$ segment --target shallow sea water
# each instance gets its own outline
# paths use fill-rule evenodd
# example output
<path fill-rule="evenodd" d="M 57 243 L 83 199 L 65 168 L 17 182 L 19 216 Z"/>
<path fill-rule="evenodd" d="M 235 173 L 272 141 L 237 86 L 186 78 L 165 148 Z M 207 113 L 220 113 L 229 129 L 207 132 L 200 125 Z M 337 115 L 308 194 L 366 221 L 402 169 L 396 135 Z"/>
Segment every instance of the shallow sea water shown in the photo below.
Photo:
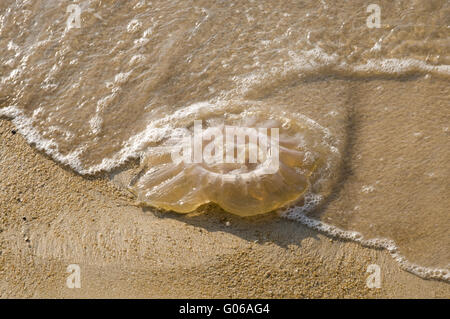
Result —
<path fill-rule="evenodd" d="M 366 21 L 370 14 L 365 1 L 174 1 L 109 1 L 3 0 L 0 4 L 0 115 L 10 118 L 29 143 L 83 175 L 118 171 L 133 159 L 139 159 L 139 165 L 128 176 L 127 185 L 143 203 L 186 212 L 211 200 L 239 215 L 246 215 L 291 206 L 284 215 L 331 234 L 387 248 L 405 268 L 422 276 L 449 280 L 450 217 L 449 79 L 450 71 L 450 5 L 448 1 L 379 1 L 381 24 L 379 28 L 368 28 Z M 286 173 L 281 182 L 255 180 L 246 188 L 239 183 L 215 184 L 209 179 L 199 179 L 195 170 L 179 169 L 158 177 L 173 182 L 165 203 L 172 200 L 182 204 L 163 206 L 150 192 L 157 179 L 152 173 L 157 165 L 167 164 L 160 155 L 174 137 L 192 130 L 193 120 L 201 120 L 210 126 L 222 124 L 263 125 L 281 119 L 297 128 L 284 133 L 300 141 L 297 151 L 321 163 L 316 175 L 309 178 L 312 165 L 304 161 L 296 172 L 306 180 L 286 183 Z M 68 6 L 75 4 L 80 8 L 80 28 L 67 28 Z M 246 194 L 257 194 L 263 203 L 254 211 Z M 366 242 L 360 239 L 385 238 L 391 241 Z M 159 194 L 167 195 L 167 188 L 160 188 Z M 412 263 L 435 269 L 415 267 Z M 195 193 L 185 192 L 194 187 Z"/>

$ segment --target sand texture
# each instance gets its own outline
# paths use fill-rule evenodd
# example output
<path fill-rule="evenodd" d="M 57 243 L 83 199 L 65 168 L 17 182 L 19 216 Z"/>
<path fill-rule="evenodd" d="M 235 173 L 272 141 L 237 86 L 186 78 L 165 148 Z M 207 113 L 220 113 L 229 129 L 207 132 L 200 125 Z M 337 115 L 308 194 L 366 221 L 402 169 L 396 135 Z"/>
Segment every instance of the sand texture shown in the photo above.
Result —
<path fill-rule="evenodd" d="M 362 247 L 354 243 L 335 240 L 295 223 L 272 215 L 247 219 L 238 218 L 222 212 L 212 211 L 199 215 L 189 216 L 158 212 L 134 206 L 132 197 L 101 178 L 84 178 L 60 166 L 28 145 L 20 134 L 13 134 L 14 126 L 7 120 L 0 121 L 0 298 L 61 298 L 138 297 L 161 298 L 247 298 L 265 297 L 270 298 L 359 298 L 400 297 L 449 298 L 450 286 L 442 282 L 424 280 L 400 269 L 387 252 Z M 366 288 L 367 268 L 369 264 L 379 264 L 382 272 L 382 287 L 378 289 Z M 66 285 L 68 264 L 79 264 L 81 269 L 81 289 L 69 289 Z"/>

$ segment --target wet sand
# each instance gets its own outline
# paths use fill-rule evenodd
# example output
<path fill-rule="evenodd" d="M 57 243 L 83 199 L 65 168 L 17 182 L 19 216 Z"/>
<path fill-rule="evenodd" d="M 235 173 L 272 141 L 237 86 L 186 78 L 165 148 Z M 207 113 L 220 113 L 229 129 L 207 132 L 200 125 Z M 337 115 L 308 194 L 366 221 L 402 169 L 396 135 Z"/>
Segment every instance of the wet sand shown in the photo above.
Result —
<path fill-rule="evenodd" d="M 401 270 L 387 252 L 363 247 L 355 243 L 335 240 L 296 223 L 272 215 L 247 219 L 238 218 L 211 208 L 207 213 L 189 216 L 158 212 L 133 206 L 133 197 L 103 179 L 84 178 L 57 164 L 28 145 L 19 134 L 13 134 L 14 127 L 8 120 L 0 120 L 0 297 L 66 298 L 133 297 L 168 298 L 224 297 L 310 298 L 359 298 L 400 297 L 449 298 L 450 286 L 444 282 L 425 280 Z M 79 264 L 81 269 L 81 289 L 66 288 L 66 269 L 69 264 Z M 382 284 L 380 289 L 366 288 L 367 268 L 371 263 L 381 266 Z"/>

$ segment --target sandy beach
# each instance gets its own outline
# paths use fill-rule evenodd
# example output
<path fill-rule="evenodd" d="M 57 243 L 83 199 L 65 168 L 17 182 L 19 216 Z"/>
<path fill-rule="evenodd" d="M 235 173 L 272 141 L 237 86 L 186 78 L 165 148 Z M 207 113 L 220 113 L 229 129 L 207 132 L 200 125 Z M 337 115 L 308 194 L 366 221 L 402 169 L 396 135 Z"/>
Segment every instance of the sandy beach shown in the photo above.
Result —
<path fill-rule="evenodd" d="M 380 1 L 373 5 L 363 1 L 273 1 L 151 0 L 109 1 L 1 0 L 0 11 L 0 298 L 450 298 L 450 128 L 450 63 L 448 34 L 450 2 L 444 0 Z"/>
<path fill-rule="evenodd" d="M 134 206 L 132 197 L 101 178 L 86 179 L 60 166 L 28 145 L 19 134 L 13 134 L 15 128 L 8 120 L 0 120 L 0 211 L 0 298 L 41 298 L 99 298 L 103 297 L 196 298 L 206 297 L 217 298 L 393 298 L 449 298 L 450 286 L 443 282 L 424 280 L 400 269 L 387 252 L 362 247 L 355 243 L 335 240 L 295 223 L 272 215 L 244 220 L 218 211 L 192 216 L 179 215 L 172 213 L 154 212 Z M 379 289 L 366 288 L 367 268 L 372 263 L 381 267 L 382 285 Z M 66 285 L 68 264 L 79 264 L 81 271 L 81 289 L 69 289 Z"/>

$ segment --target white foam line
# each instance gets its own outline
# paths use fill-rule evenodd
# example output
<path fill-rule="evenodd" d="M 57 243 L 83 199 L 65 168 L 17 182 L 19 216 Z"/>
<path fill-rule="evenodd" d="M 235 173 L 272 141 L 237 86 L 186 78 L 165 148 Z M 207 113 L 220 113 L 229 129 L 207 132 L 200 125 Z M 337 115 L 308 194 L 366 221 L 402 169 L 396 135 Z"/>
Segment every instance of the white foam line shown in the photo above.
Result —
<path fill-rule="evenodd" d="M 19 133 L 23 135 L 28 144 L 34 144 L 38 150 L 43 151 L 50 156 L 56 161 L 68 166 L 80 174 L 85 175 L 92 175 L 104 171 L 108 171 L 118 167 L 123 164 L 129 159 L 141 157 L 145 155 L 143 151 L 144 146 L 149 143 L 158 141 L 180 133 L 179 129 L 174 128 L 170 125 L 173 120 L 189 116 L 197 113 L 202 108 L 207 106 L 211 108 L 215 106 L 205 102 L 201 102 L 175 112 L 174 113 L 154 122 L 143 131 L 133 136 L 126 141 L 120 151 L 109 158 L 104 158 L 101 163 L 87 168 L 81 163 L 79 157 L 86 148 L 81 146 L 65 156 L 59 152 L 59 147 L 57 143 L 49 139 L 43 138 L 39 132 L 33 127 L 33 119 L 28 117 L 19 109 L 14 105 L 2 108 L 0 108 L 0 116 L 11 118 Z M 163 127 L 156 127 L 159 125 Z"/>
<path fill-rule="evenodd" d="M 370 59 L 365 63 L 352 66 L 345 62 L 339 62 L 337 54 L 329 55 L 323 49 L 316 47 L 316 48 L 298 53 L 291 51 L 287 52 L 292 60 L 285 63 L 284 67 L 274 67 L 270 70 L 258 70 L 242 76 L 236 76 L 232 79 L 236 82 L 236 88 L 235 93 L 242 96 L 249 92 L 254 86 L 262 83 L 268 80 L 270 83 L 270 78 L 276 74 L 285 74 L 289 72 L 298 72 L 298 76 L 301 77 L 326 68 L 328 73 L 339 72 L 349 73 L 352 75 L 363 77 L 371 72 L 386 75 L 400 75 L 404 73 L 414 72 L 419 74 L 424 73 L 431 73 L 446 77 L 450 75 L 450 65 L 432 65 L 420 60 L 409 58 L 402 58 Z M 234 93 L 232 92 L 221 92 L 220 94 L 227 97 Z"/>
<path fill-rule="evenodd" d="M 422 61 L 414 59 L 402 59 L 390 58 L 392 59 L 374 60 L 376 59 L 369 60 L 366 64 L 358 65 L 352 68 L 354 72 L 360 72 L 377 71 L 388 74 L 393 74 L 397 73 L 410 72 L 419 70 L 423 72 L 434 72 L 442 74 L 449 75 L 450 73 L 450 65 L 430 65 Z"/>
<path fill-rule="evenodd" d="M 407 271 L 425 279 L 432 279 L 450 282 L 450 270 L 441 268 L 429 268 L 417 265 L 409 261 L 402 255 L 398 252 L 398 248 L 393 240 L 379 238 L 371 239 L 365 239 L 361 233 L 354 231 L 346 231 L 339 228 L 308 217 L 305 214 L 305 206 L 300 207 L 292 207 L 283 212 L 281 216 L 287 219 L 295 221 L 315 230 L 340 239 L 353 241 L 358 243 L 365 247 L 383 249 L 387 250 L 393 259 L 399 264 L 401 269 Z"/>
<path fill-rule="evenodd" d="M 16 128 L 25 138 L 28 144 L 35 144 L 37 149 L 43 151 L 60 163 L 68 165 L 76 171 L 82 170 L 82 166 L 79 160 L 79 155 L 83 152 L 83 148 L 79 148 L 66 155 L 62 155 L 56 142 L 43 138 L 36 129 L 32 125 L 33 121 L 32 119 L 24 115 L 22 111 L 15 106 L 8 106 L 0 109 L 0 116 L 4 116 L 12 118 L 12 122 Z"/>

